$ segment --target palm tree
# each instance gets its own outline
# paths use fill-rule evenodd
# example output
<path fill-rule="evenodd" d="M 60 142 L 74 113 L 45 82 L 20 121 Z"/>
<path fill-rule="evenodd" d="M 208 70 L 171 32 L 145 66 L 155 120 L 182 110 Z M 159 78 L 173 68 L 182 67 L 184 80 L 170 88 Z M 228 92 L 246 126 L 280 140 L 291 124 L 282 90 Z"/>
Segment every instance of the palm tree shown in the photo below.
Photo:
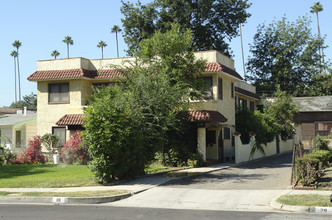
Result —
<path fill-rule="evenodd" d="M 73 45 L 73 41 L 71 37 L 70 36 L 66 36 L 64 40 L 62 42 L 66 43 L 67 45 L 67 58 L 69 58 L 69 45 Z"/>
<path fill-rule="evenodd" d="M 14 76 L 15 80 L 15 102 L 17 102 L 17 85 L 16 70 L 16 65 L 17 51 L 13 50 L 10 55 L 14 58 L 14 72 L 15 78 Z"/>
<path fill-rule="evenodd" d="M 12 44 L 15 48 L 16 46 L 17 58 L 17 66 L 18 78 L 19 94 L 19 101 L 21 101 L 21 91 L 20 76 L 19 61 L 19 47 L 23 46 L 22 45 L 22 43 L 18 40 L 17 40 Z"/>
<path fill-rule="evenodd" d="M 102 60 L 103 58 L 103 48 L 107 46 L 106 42 L 102 41 L 100 41 L 97 46 L 99 48 L 101 48 L 102 56 Z"/>
<path fill-rule="evenodd" d="M 323 10 L 323 8 L 321 4 L 319 3 L 321 2 L 316 2 L 312 7 L 311 5 L 311 9 L 310 12 L 312 13 L 316 13 L 317 22 L 318 32 L 319 39 L 321 39 L 320 29 L 319 24 L 319 19 L 318 12 L 324 11 Z M 322 47 L 320 51 L 319 49 L 319 53 L 322 57 L 323 61 L 324 64 L 324 56 L 323 49 Z"/>
<path fill-rule="evenodd" d="M 50 55 L 54 57 L 54 59 L 57 59 L 55 58 L 61 54 L 56 50 L 54 50 Z"/>
<path fill-rule="evenodd" d="M 118 35 L 117 37 L 118 32 L 121 32 L 122 31 L 119 26 L 116 25 L 115 24 L 111 30 L 111 33 L 115 33 L 116 34 L 116 38 L 117 50 L 117 57 L 119 57 L 118 42 Z"/>

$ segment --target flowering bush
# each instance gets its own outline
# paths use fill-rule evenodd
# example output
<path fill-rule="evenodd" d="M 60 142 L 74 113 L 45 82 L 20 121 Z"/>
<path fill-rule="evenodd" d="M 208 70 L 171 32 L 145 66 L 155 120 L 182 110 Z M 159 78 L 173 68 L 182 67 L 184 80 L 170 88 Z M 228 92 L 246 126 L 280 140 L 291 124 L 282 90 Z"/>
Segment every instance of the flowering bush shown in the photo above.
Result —
<path fill-rule="evenodd" d="M 82 144 L 82 138 L 79 131 L 76 131 L 71 137 L 65 144 L 61 154 L 63 161 L 67 164 L 77 164 L 86 165 L 89 160 L 90 159 L 87 146 Z"/>
<path fill-rule="evenodd" d="M 32 140 L 31 138 L 29 141 L 29 148 L 22 150 L 21 154 L 18 156 L 17 156 L 15 161 L 13 162 L 16 164 L 31 164 L 40 163 L 44 164 L 45 162 L 45 157 L 46 156 L 42 155 L 41 146 L 41 137 L 37 135 L 38 136 L 34 136 Z"/>

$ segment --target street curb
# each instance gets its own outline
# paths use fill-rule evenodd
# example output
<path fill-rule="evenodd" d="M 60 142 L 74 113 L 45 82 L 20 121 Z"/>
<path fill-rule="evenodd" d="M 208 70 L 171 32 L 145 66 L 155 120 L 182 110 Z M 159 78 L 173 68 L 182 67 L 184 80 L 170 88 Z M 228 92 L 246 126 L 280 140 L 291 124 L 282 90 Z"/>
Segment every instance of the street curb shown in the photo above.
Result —
<path fill-rule="evenodd" d="M 112 202 L 123 199 L 127 198 L 133 195 L 133 193 L 124 193 L 126 194 L 122 194 L 113 196 L 91 197 L 0 197 L 0 204 L 1 202 L 12 203 L 45 203 L 50 204 L 48 203 L 55 204 L 96 204 Z"/>
<path fill-rule="evenodd" d="M 270 202 L 270 206 L 274 209 L 285 211 L 295 212 L 308 213 L 330 214 L 331 216 L 332 212 L 332 207 L 320 207 L 302 206 L 298 206 L 284 205 L 276 201 L 279 197 L 279 196 L 275 198 Z"/>

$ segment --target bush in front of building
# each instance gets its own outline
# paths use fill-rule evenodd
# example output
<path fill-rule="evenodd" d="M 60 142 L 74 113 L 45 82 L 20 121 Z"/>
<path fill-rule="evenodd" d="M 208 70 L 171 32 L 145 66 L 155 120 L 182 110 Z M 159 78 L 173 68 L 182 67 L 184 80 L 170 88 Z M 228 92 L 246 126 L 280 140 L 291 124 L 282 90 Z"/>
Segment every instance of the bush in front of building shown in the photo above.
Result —
<path fill-rule="evenodd" d="M 61 155 L 64 163 L 69 164 L 73 164 L 86 165 L 90 159 L 87 146 L 82 143 L 82 138 L 79 131 L 76 131 L 65 144 L 62 150 L 62 151 Z"/>
<path fill-rule="evenodd" d="M 29 148 L 22 150 L 21 154 L 18 156 L 16 158 L 14 162 L 16 164 L 40 164 L 38 163 L 44 164 L 45 162 L 45 157 L 42 153 L 41 138 L 38 134 L 37 136 L 35 136 L 31 139 L 29 141 Z"/>
<path fill-rule="evenodd" d="M 325 150 L 319 150 L 306 155 L 305 154 L 303 158 L 297 158 L 296 161 L 296 172 L 298 180 L 298 181 L 302 182 L 304 186 L 309 186 L 313 183 L 322 175 L 323 171 L 329 164 L 329 162 L 332 156 L 332 152 Z"/>

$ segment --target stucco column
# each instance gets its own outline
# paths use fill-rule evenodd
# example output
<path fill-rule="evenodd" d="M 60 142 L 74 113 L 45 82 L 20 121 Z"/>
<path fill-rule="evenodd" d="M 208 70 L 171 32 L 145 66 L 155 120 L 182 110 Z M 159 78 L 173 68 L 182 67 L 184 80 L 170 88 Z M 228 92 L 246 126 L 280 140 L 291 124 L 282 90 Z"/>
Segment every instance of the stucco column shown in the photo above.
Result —
<path fill-rule="evenodd" d="M 240 138 L 241 135 L 239 133 L 238 135 L 234 135 L 235 137 L 235 163 L 238 163 L 242 162 L 242 158 L 240 157 L 242 157 L 241 150 L 242 146 L 242 142 Z"/>
<path fill-rule="evenodd" d="M 198 151 L 203 157 L 204 161 L 206 161 L 206 128 L 202 127 L 204 128 L 197 128 L 197 145 Z"/>

